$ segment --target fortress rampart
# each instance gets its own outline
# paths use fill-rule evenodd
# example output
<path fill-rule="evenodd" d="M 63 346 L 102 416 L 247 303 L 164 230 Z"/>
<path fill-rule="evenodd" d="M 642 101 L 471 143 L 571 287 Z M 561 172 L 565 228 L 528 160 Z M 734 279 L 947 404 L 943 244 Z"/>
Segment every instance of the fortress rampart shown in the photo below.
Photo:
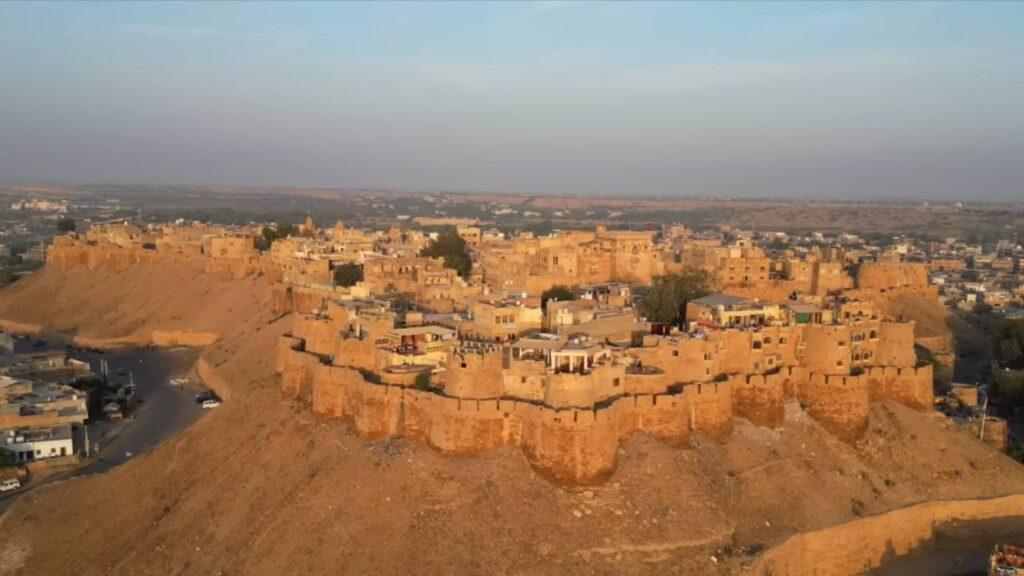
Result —
<path fill-rule="evenodd" d="M 619 443 L 638 430 L 673 445 L 685 444 L 693 431 L 721 439 L 731 433 L 733 417 L 741 417 L 761 426 L 781 426 L 786 400 L 798 400 L 824 428 L 844 439 L 857 439 L 866 428 L 869 400 L 888 399 L 919 408 L 927 407 L 931 398 L 931 367 L 870 367 L 854 375 L 813 373 L 802 367 L 785 367 L 768 374 L 734 374 L 718 381 L 679 383 L 663 393 L 635 393 L 645 388 L 635 380 L 649 377 L 664 384 L 664 373 L 626 374 L 628 384 L 622 393 L 587 407 L 556 408 L 541 400 L 482 396 L 480 390 L 501 391 L 500 356 L 467 352 L 465 373 L 449 379 L 444 392 L 411 388 L 411 377 L 397 384 L 373 376 L 371 367 L 336 366 L 337 358 L 358 361 L 373 344 L 364 340 L 327 337 L 335 328 L 329 320 L 296 325 L 306 339 L 288 335 L 280 340 L 277 361 L 285 394 L 310 402 L 315 413 L 349 422 L 356 433 L 365 438 L 402 437 L 421 440 L 443 453 L 457 455 L 480 453 L 500 445 L 518 446 L 539 472 L 558 481 L 573 484 L 596 482 L 614 469 Z M 494 380 L 470 386 L 466 378 Z"/>
<path fill-rule="evenodd" d="M 175 250 L 161 249 L 162 244 L 153 249 L 137 247 L 124 247 L 114 244 L 105 243 L 92 245 L 86 242 L 77 242 L 67 237 L 57 237 L 47 253 L 47 264 L 63 270 L 79 267 L 90 269 L 104 268 L 116 271 L 124 271 L 136 265 L 157 265 L 163 263 L 177 263 L 202 262 L 204 271 L 225 273 L 235 278 L 242 278 L 255 274 L 266 274 L 272 282 L 281 281 L 282 273 L 279 265 L 266 259 L 260 258 L 258 254 L 229 257 L 188 253 Z"/>
<path fill-rule="evenodd" d="M 277 360 L 285 393 L 310 401 L 316 414 L 347 420 L 358 435 L 367 438 L 398 436 L 421 440 L 444 453 L 456 455 L 476 454 L 503 444 L 520 447 L 533 466 L 544 475 L 566 483 L 588 483 L 599 479 L 613 469 L 619 441 L 640 430 L 675 445 L 686 443 L 691 430 L 718 437 L 729 434 L 732 424 L 731 382 L 684 385 L 679 393 L 651 395 L 625 395 L 590 409 L 554 409 L 541 403 L 504 398 L 472 399 L 369 381 L 358 369 L 331 365 L 326 358 L 303 350 L 303 341 L 292 336 L 281 339 Z"/>

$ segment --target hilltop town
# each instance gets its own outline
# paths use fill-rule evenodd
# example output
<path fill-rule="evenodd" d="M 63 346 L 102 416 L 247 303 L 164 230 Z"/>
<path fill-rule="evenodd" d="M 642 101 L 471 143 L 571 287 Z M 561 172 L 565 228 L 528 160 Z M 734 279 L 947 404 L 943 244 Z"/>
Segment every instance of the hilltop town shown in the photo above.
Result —
<path fill-rule="evenodd" d="M 427 557 L 432 571 L 469 548 L 443 543 L 456 532 L 496 543 L 470 564 L 548 572 L 551 557 L 572 556 L 567 566 L 586 570 L 614 557 L 642 572 L 674 565 L 682 573 L 770 571 L 798 558 L 786 547 L 793 538 L 819 538 L 817 528 L 850 526 L 910 504 L 1014 494 L 1024 489 L 1024 473 L 1012 457 L 1018 443 L 1011 388 L 994 382 L 1016 377 L 978 328 L 1013 323 L 1019 300 L 1018 245 L 953 237 L 924 241 L 900 234 L 881 241 L 852 233 L 757 231 L 725 226 L 605 222 L 553 232 L 504 226 L 468 217 L 438 214 L 359 225 L 311 217 L 246 224 L 84 217 L 74 198 L 55 222 L 76 218 L 41 247 L 47 265 L 15 282 L 0 297 L 0 323 L 7 331 L 88 348 L 131 350 L 141 346 L 202 348 L 191 376 L 215 393 L 224 406 L 128 464 L 43 491 L 31 479 L 2 521 L 24 526 L 25 514 L 44 514 L 38 529 L 24 529 L 2 550 L 11 553 L 63 532 L 77 552 L 33 560 L 36 571 L 57 573 L 116 544 L 109 535 L 160 525 L 148 540 L 159 556 L 118 559 L 116 572 L 170 564 L 275 571 L 277 557 L 321 562 L 327 553 L 299 554 L 308 526 L 289 513 L 294 497 L 318 502 L 321 531 L 347 541 L 354 535 L 329 507 L 342 507 L 368 547 L 343 546 L 328 555 L 372 572 L 381 559 L 353 551 L 397 547 L 369 521 L 422 534 L 395 549 Z M 131 375 L 115 376 L 107 387 L 84 390 L 46 382 L 21 369 L 32 358 L 16 354 L 6 391 L 5 427 L 40 451 L 16 445 L 20 465 L 88 470 L 113 456 L 102 448 L 121 425 L 107 420 L 123 413 L 128 433 L 152 417 L 124 392 Z M 104 519 L 106 537 L 91 536 L 59 520 L 72 511 L 109 509 L 126 499 L 136 504 Z M 878 564 L 894 531 L 871 531 L 853 563 Z M 247 555 L 266 529 L 275 534 L 279 555 Z M 210 512 L 247 520 L 229 535 L 209 522 Z M 240 552 L 204 559 L 193 550 L 215 541 Z M 511 528 L 538 534 L 526 549 L 499 536 Z M 904 533 L 907 551 L 932 533 L 928 526 Z M 51 454 L 34 430 L 63 432 Z M 99 460 L 81 443 L 85 429 L 100 445 Z M 910 507 L 903 521 L 940 512 Z M 669 548 L 634 548 L 635 539 L 663 544 Z M 49 362 L 70 362 L 65 353 L 52 353 Z"/>
<path fill-rule="evenodd" d="M 50 267 L 122 270 L 173 261 L 200 261 L 205 271 L 234 277 L 263 276 L 271 282 L 274 313 L 294 315 L 291 330 L 279 340 L 276 365 L 284 393 L 304 400 L 317 415 L 348 420 L 361 437 L 414 437 L 448 454 L 474 454 L 501 445 L 519 446 L 538 472 L 567 484 L 593 482 L 613 471 L 620 442 L 639 430 L 673 445 L 685 444 L 692 433 L 727 437 L 737 417 L 768 428 L 784 425 L 786 402 L 796 402 L 833 435 L 853 442 L 865 434 L 870 401 L 891 400 L 917 410 L 931 410 L 936 369 L 951 369 L 955 355 L 950 331 L 922 331 L 906 311 L 908 301 L 935 314 L 941 310 L 939 285 L 929 281 L 929 273 L 955 271 L 954 242 L 929 262 L 915 261 L 905 245 L 880 252 L 854 243 L 793 249 L 775 239 L 769 251 L 751 234 L 726 230 L 699 234 L 679 225 L 656 231 L 616 230 L 570 231 L 540 237 L 530 233 L 508 235 L 457 219 L 422 221 L 437 232 L 397 227 L 375 232 L 335 225 L 321 230 L 311 218 L 292 228 L 227 227 L 185 222 L 140 227 L 125 221 L 56 237 L 46 256 Z M 698 275 L 701 293 L 680 304 L 676 318 L 650 318 L 660 281 Z M 994 444 L 1006 445 L 1006 423 L 991 418 L 986 435 Z M 179 344 L 204 344 L 210 336 L 192 331 L 172 337 Z M 452 254 L 426 255 L 446 243 L 462 252 L 466 261 L 452 265 Z"/>

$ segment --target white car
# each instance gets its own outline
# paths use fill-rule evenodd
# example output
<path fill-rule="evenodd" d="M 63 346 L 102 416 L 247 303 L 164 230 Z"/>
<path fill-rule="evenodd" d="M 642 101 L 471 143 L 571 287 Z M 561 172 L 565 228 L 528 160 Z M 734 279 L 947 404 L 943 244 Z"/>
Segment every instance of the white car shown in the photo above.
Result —
<path fill-rule="evenodd" d="M 22 486 L 19 480 L 15 478 L 13 478 L 0 482 L 0 492 L 5 492 L 18 489 Z"/>
<path fill-rule="evenodd" d="M 208 399 L 202 402 L 202 409 L 210 409 L 215 408 L 221 405 L 221 401 L 217 399 Z"/>

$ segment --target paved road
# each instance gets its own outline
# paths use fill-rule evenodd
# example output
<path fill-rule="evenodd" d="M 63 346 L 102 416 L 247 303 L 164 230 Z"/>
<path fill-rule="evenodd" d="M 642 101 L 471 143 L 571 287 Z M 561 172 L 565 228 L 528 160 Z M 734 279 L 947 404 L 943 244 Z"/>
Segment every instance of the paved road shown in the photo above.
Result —
<path fill-rule="evenodd" d="M 106 359 L 111 380 L 120 383 L 129 382 L 129 375 L 118 375 L 118 369 L 123 367 L 130 371 L 136 387 L 136 395 L 142 402 L 136 405 L 133 417 L 120 423 L 104 422 L 89 426 L 90 445 L 99 444 L 99 452 L 83 466 L 36 483 L 30 483 L 16 493 L 5 495 L 0 500 L 0 515 L 4 512 L 18 496 L 46 484 L 81 475 L 105 472 L 150 449 L 188 427 L 203 414 L 203 409 L 194 402 L 194 395 L 198 388 L 194 385 L 183 389 L 170 385 L 168 381 L 173 376 L 184 374 L 195 361 L 197 352 L 190 349 L 144 349 L 115 353 L 102 353 L 91 351 L 74 351 L 72 357 L 91 363 L 94 372 L 99 373 L 101 360 Z"/>

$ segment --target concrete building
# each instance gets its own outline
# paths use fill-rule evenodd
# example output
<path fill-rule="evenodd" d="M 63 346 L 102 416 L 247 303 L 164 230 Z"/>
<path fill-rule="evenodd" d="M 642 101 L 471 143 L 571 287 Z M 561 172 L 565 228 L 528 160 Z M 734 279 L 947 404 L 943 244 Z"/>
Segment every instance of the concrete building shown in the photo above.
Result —
<path fill-rule="evenodd" d="M 59 426 L 33 428 L 29 429 L 16 429 L 0 431 L 0 447 L 14 454 L 15 460 L 20 463 L 72 455 L 75 454 L 72 429 L 71 425 L 57 425 Z"/>

